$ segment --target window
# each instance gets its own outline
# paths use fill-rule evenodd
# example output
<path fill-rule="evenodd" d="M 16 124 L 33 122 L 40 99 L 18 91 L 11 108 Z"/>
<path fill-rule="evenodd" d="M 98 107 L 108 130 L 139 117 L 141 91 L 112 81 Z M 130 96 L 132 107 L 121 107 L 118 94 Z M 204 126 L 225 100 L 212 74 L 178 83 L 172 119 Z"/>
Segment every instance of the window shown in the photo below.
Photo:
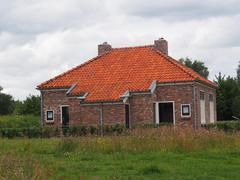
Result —
<path fill-rule="evenodd" d="M 190 117 L 191 115 L 191 109 L 190 104 L 182 104 L 181 107 L 181 116 L 184 117 Z"/>
<path fill-rule="evenodd" d="M 205 95 L 203 91 L 200 91 L 200 100 L 204 100 L 205 99 Z"/>
<path fill-rule="evenodd" d="M 47 111 L 46 115 L 47 113 L 47 117 L 46 121 L 51 121 L 49 122 L 54 121 L 54 115 L 53 111 Z"/>
<path fill-rule="evenodd" d="M 209 94 L 209 101 L 213 101 L 213 94 Z"/>

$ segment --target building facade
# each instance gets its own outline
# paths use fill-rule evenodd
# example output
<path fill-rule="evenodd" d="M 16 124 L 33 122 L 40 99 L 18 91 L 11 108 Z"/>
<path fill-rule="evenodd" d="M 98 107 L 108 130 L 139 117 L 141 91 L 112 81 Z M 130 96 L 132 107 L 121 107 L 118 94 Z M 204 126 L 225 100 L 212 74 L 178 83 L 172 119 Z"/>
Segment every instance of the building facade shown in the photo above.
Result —
<path fill-rule="evenodd" d="M 76 125 L 80 124 L 89 125 L 102 125 L 123 124 L 129 127 L 139 124 L 148 124 L 171 123 L 177 126 L 190 126 L 194 128 L 199 128 L 201 124 L 212 123 L 216 122 L 216 84 L 206 79 L 190 69 L 168 56 L 167 41 L 161 38 L 155 41 L 154 45 L 122 48 L 112 48 L 109 44 L 105 43 L 98 46 L 98 56 L 85 63 L 39 85 L 38 88 L 40 90 L 42 102 L 41 104 L 42 120 L 42 125 Z"/>

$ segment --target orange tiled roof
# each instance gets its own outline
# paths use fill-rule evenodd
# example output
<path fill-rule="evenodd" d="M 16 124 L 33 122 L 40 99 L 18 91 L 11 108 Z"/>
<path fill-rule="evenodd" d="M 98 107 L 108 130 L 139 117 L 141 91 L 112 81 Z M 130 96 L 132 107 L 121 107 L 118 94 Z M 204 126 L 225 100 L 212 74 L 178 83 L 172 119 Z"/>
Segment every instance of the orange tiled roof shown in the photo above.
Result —
<path fill-rule="evenodd" d="M 62 87 L 70 88 L 73 84 L 77 85 L 70 91 L 70 95 L 76 95 L 84 93 L 89 93 L 86 97 L 85 101 L 104 101 L 119 100 L 121 95 L 123 95 L 127 90 L 134 91 L 144 91 L 148 90 L 153 80 L 157 80 L 159 82 L 165 82 L 188 81 L 198 80 L 213 87 L 217 87 L 217 85 L 201 76 L 199 74 L 170 57 L 154 49 L 153 46 L 137 46 L 139 47 L 113 48 L 111 51 L 96 57 L 77 67 L 43 83 L 38 86 L 39 89 L 56 88 L 64 88 Z"/>

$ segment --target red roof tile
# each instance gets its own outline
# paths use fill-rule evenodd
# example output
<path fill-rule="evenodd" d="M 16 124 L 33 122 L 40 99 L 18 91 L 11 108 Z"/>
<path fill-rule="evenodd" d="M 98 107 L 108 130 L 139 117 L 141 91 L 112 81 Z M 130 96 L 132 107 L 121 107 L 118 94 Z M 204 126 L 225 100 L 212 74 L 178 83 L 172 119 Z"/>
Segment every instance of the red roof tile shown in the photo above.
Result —
<path fill-rule="evenodd" d="M 157 80 L 159 82 L 165 82 L 188 81 L 198 80 L 213 87 L 217 87 L 217 85 L 201 76 L 199 74 L 170 57 L 154 49 L 153 46 L 140 46 L 138 47 L 114 48 L 109 52 L 96 57 L 77 67 L 43 83 L 38 86 L 39 89 L 70 87 L 74 84 L 77 84 L 70 93 L 72 95 L 76 95 L 82 93 L 89 93 L 84 101 L 96 101 L 119 100 L 120 96 L 124 94 L 127 90 L 134 91 L 147 91 L 153 80 Z"/>

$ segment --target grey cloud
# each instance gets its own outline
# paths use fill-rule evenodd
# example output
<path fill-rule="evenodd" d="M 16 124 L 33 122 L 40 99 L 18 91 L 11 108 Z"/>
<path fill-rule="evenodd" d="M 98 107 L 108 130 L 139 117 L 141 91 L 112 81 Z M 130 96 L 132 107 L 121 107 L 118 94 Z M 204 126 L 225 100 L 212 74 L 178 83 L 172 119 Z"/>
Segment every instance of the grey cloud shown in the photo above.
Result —
<path fill-rule="evenodd" d="M 104 3 L 100 0 L 83 1 L 73 0 L 50 0 L 52 1 L 46 0 L 37 1 L 27 0 L 18 0 L 8 1 L 0 0 L 0 17 L 0 30 L 25 34 L 33 34 L 45 32 L 54 31 L 57 29 L 62 30 L 73 27 L 81 27 L 88 26 L 94 24 L 99 21 L 104 21 L 105 18 L 108 17 L 108 12 L 104 7 Z"/>
<path fill-rule="evenodd" d="M 187 0 L 180 0 L 182 1 L 175 0 L 161 1 L 151 0 L 145 1 L 133 0 L 125 4 L 124 2 L 122 5 L 123 9 L 126 9 L 126 12 L 130 14 L 130 15 L 144 17 L 160 18 L 164 20 L 170 21 L 174 21 L 200 19 L 212 17 L 223 16 L 229 16 L 238 15 L 240 12 L 240 2 L 237 0 L 222 1 L 214 0 L 203 1 Z"/>

